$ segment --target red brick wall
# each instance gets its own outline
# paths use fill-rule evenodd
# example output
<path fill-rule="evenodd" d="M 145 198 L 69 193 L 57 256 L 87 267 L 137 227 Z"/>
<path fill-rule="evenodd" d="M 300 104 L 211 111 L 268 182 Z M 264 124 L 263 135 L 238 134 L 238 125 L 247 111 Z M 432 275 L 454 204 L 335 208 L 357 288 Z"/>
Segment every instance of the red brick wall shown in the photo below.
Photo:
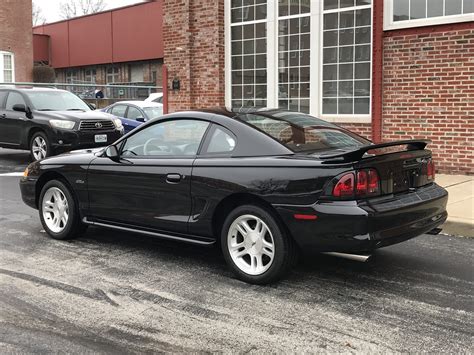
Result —
<path fill-rule="evenodd" d="M 15 64 L 15 81 L 20 82 L 32 82 L 33 54 L 32 16 L 32 0 L 0 0 L 0 51 L 14 52 Z"/>
<path fill-rule="evenodd" d="M 372 140 L 372 128 L 370 123 L 335 123 L 338 125 L 355 133 L 358 134 L 367 139 Z"/>
<path fill-rule="evenodd" d="M 181 110 L 224 105 L 224 94 L 225 86 L 224 79 L 224 0 L 165 0 L 164 5 L 163 38 L 165 63 L 168 69 L 168 85 L 170 89 L 173 79 L 180 79 L 180 90 L 173 91 L 169 90 L 168 100 L 169 112 Z"/>
<path fill-rule="evenodd" d="M 434 142 L 427 147 L 433 151 L 438 172 L 447 173 L 474 174 L 474 23 L 466 25 L 432 28 L 427 31 L 411 31 L 387 32 L 384 39 L 383 126 L 383 140 L 387 141 L 412 138 L 429 138 Z"/>

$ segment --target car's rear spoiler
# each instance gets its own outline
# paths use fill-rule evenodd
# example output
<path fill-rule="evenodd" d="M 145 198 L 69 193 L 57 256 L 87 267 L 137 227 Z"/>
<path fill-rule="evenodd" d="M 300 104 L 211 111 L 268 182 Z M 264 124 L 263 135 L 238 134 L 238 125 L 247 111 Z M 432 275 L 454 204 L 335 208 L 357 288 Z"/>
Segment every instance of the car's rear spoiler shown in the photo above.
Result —
<path fill-rule="evenodd" d="M 321 155 L 317 158 L 327 161 L 325 160 L 351 161 L 356 161 L 362 159 L 365 153 L 371 150 L 378 149 L 395 146 L 403 145 L 407 145 L 407 150 L 423 150 L 432 140 L 402 140 L 400 141 L 389 142 L 364 146 L 351 150 L 335 153 L 330 153 Z"/>

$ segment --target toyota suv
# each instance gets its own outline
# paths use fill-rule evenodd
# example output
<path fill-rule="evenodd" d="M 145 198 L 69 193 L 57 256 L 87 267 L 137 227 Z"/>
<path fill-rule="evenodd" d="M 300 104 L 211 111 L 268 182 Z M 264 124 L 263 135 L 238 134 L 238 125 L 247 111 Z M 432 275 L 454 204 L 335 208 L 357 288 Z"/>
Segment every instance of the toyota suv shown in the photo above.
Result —
<path fill-rule="evenodd" d="M 83 101 L 77 96 L 68 91 L 51 88 L 17 87 L 0 87 L 0 147 L 7 148 L 29 150 L 34 161 L 43 159 L 49 156 L 76 149 L 97 147 L 109 145 L 123 135 L 124 130 L 120 119 L 106 113 L 92 110 L 90 106 Z"/>

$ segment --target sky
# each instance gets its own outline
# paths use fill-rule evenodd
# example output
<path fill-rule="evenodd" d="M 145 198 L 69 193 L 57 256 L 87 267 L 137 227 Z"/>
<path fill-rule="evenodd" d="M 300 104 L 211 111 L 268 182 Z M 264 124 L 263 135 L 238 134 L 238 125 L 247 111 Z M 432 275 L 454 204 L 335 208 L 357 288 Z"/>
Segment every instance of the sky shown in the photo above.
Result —
<path fill-rule="evenodd" d="M 61 20 L 59 13 L 59 6 L 62 1 L 74 1 L 72 0 L 32 0 L 42 11 L 42 15 L 46 18 L 46 23 L 54 22 Z M 106 5 L 107 5 L 106 9 L 116 8 L 119 7 L 126 6 L 131 4 L 143 2 L 143 0 L 105 0 Z"/>

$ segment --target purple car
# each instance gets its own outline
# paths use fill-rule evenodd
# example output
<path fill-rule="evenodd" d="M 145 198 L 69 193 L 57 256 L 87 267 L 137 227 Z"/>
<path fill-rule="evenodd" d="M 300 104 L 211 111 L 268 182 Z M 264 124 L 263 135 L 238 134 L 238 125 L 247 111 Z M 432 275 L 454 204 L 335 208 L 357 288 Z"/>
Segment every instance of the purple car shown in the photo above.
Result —
<path fill-rule="evenodd" d="M 155 118 L 163 115 L 163 105 L 159 103 L 140 101 L 119 101 L 101 110 L 102 111 L 109 113 L 119 118 L 122 122 L 126 134 L 143 123 Z"/>

